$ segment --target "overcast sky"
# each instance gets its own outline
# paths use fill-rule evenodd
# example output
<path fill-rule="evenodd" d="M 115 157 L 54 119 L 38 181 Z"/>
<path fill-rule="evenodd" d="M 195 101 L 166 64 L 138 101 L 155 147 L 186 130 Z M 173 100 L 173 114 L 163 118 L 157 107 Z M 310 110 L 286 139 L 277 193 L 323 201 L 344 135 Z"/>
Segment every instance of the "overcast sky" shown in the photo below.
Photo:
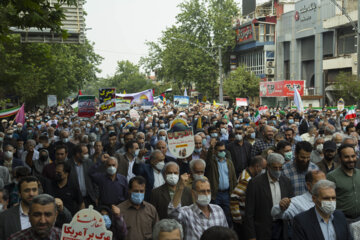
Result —
<path fill-rule="evenodd" d="M 146 41 L 155 41 L 161 36 L 161 32 L 175 23 L 175 17 L 179 12 L 178 4 L 183 0 L 92 0 L 88 0 L 84 7 L 87 13 L 86 20 L 87 28 L 91 28 L 85 32 L 90 41 L 95 43 L 95 52 L 105 58 L 100 67 L 102 71 L 99 76 L 104 77 L 113 75 L 116 69 L 116 61 L 127 60 L 137 64 L 140 58 L 147 55 L 147 50 Z M 240 4 L 241 0 L 235 0 Z"/>

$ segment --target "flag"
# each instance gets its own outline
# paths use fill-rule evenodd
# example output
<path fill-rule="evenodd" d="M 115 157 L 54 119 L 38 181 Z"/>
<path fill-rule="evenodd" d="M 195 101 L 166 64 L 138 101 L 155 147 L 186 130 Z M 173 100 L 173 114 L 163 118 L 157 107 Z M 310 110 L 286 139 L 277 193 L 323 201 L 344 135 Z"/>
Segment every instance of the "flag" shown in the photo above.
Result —
<path fill-rule="evenodd" d="M 345 119 L 351 119 L 356 118 L 356 113 L 353 105 L 351 108 L 349 108 L 348 112 L 346 114 Z"/>
<path fill-rule="evenodd" d="M 16 123 L 20 123 L 24 124 L 25 122 L 25 117 L 24 104 L 23 104 L 17 113 L 16 117 L 15 118 Z"/>
<path fill-rule="evenodd" d="M 0 118 L 7 118 L 7 117 L 15 115 L 19 111 L 21 107 L 17 107 L 8 109 L 0 110 Z"/>
<path fill-rule="evenodd" d="M 184 95 L 185 96 L 187 96 L 187 90 L 185 88 Z"/>
<path fill-rule="evenodd" d="M 163 104 L 166 104 L 166 100 L 165 93 L 162 93 L 160 96 L 160 97 L 163 101 Z"/>
<path fill-rule="evenodd" d="M 123 94 L 126 94 L 126 91 L 124 89 Z"/>
<path fill-rule="evenodd" d="M 199 100 L 198 98 L 196 104 L 199 104 Z"/>
<path fill-rule="evenodd" d="M 77 101 L 70 106 L 73 108 L 74 112 L 77 112 L 78 110 L 78 101 Z"/>
<path fill-rule="evenodd" d="M 80 89 L 78 93 L 79 96 L 83 95 Z"/>
<path fill-rule="evenodd" d="M 262 106 L 264 107 L 260 107 L 259 110 L 259 114 L 261 115 L 265 114 L 268 109 L 268 107 L 266 106 Z"/>
<path fill-rule="evenodd" d="M 215 100 L 213 102 L 213 106 L 218 107 L 218 106 Z"/>
<path fill-rule="evenodd" d="M 294 102 L 297 108 L 297 109 L 300 113 L 304 111 L 302 100 L 297 88 L 298 87 L 294 87 Z"/>
<path fill-rule="evenodd" d="M 197 121 L 196 129 L 202 129 L 202 121 L 200 116 Z"/>
<path fill-rule="evenodd" d="M 254 121 L 257 126 L 258 126 L 260 118 L 261 118 L 260 115 L 260 114 L 259 110 L 257 110 L 254 117 Z"/>

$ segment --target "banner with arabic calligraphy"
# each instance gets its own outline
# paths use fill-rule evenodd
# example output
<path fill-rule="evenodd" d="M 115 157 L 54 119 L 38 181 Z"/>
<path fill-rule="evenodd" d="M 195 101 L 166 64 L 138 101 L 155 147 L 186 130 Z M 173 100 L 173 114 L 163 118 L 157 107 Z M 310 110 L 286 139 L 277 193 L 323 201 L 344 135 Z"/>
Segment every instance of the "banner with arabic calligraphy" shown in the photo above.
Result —
<path fill-rule="evenodd" d="M 116 111 L 116 89 L 114 88 L 103 88 L 99 89 L 99 94 L 100 108 L 100 112 L 110 113 L 111 112 Z"/>
<path fill-rule="evenodd" d="M 284 80 L 282 81 L 272 81 L 260 82 L 260 97 L 289 97 L 294 96 L 294 86 L 296 86 L 298 90 L 300 95 L 303 96 L 304 94 L 304 80 Z"/>
<path fill-rule="evenodd" d="M 80 117 L 89 118 L 94 116 L 96 112 L 95 96 L 86 96 L 82 95 L 78 97 L 78 117 Z"/>
<path fill-rule="evenodd" d="M 95 210 L 91 204 L 88 209 L 83 209 L 76 213 L 69 224 L 63 224 L 62 229 L 61 240 L 78 240 L 87 239 L 108 240 L 112 240 L 113 233 L 107 230 L 105 224 L 104 220 L 101 214 Z"/>
<path fill-rule="evenodd" d="M 170 128 L 167 132 L 168 148 L 172 155 L 177 158 L 186 158 L 190 156 L 193 152 L 195 148 L 195 145 L 193 131 L 192 127 L 188 126 L 187 121 L 181 118 L 175 118 L 170 124 Z"/>
<path fill-rule="evenodd" d="M 149 89 L 141 92 L 126 94 L 116 94 L 116 97 L 119 98 L 128 99 L 131 101 L 131 105 L 139 105 L 144 109 L 151 109 L 153 105 L 154 100 L 153 97 L 153 93 L 152 89 Z"/>
<path fill-rule="evenodd" d="M 188 107 L 190 103 L 190 97 L 188 96 L 174 96 L 174 106 L 177 107 Z"/>

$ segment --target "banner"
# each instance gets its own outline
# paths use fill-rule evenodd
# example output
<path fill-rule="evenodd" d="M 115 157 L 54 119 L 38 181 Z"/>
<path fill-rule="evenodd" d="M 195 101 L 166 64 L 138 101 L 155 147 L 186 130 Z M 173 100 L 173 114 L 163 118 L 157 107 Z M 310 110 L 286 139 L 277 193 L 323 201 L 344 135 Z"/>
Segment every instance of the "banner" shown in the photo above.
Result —
<path fill-rule="evenodd" d="M 101 88 L 103 89 L 99 89 L 99 94 L 100 108 L 100 112 L 111 113 L 109 112 L 116 111 L 116 96 L 115 98 L 116 93 L 116 89 L 114 88 Z"/>
<path fill-rule="evenodd" d="M 96 111 L 95 96 L 86 96 L 82 95 L 78 97 L 78 117 L 89 118 L 93 117 L 95 115 Z"/>
<path fill-rule="evenodd" d="M 167 130 L 167 135 L 168 147 L 171 154 L 176 158 L 180 158 L 180 159 L 189 157 L 193 152 L 195 147 L 193 131 L 192 127 L 188 126 L 187 121 L 181 118 L 176 118 L 170 123 L 170 127 L 168 131 Z"/>
<path fill-rule="evenodd" d="M 190 100 L 189 96 L 174 96 L 174 106 L 177 107 L 187 107 L 189 106 Z"/>
<path fill-rule="evenodd" d="M 152 89 L 149 89 L 141 92 L 128 94 L 116 94 L 116 97 L 119 98 L 127 99 L 131 101 L 131 105 L 139 105 L 144 109 L 151 109 L 153 105 L 153 93 Z"/>
<path fill-rule="evenodd" d="M 113 233 L 107 230 L 105 225 L 105 221 L 101 214 L 95 210 L 91 204 L 88 209 L 83 209 L 77 212 L 74 216 L 69 224 L 63 224 L 61 236 L 61 240 L 77 240 L 88 239 L 107 240 L 111 240 Z"/>
<path fill-rule="evenodd" d="M 130 110 L 131 102 L 131 100 L 129 99 L 125 99 L 120 97 L 116 97 L 116 111 L 125 111 Z"/>
<path fill-rule="evenodd" d="M 239 106 L 237 107 L 242 106 L 248 106 L 248 103 L 247 98 L 236 98 L 236 106 Z"/>
<path fill-rule="evenodd" d="M 57 105 L 57 96 L 55 95 L 47 95 L 47 103 L 48 107 L 58 106 Z"/>
<path fill-rule="evenodd" d="M 282 81 L 273 81 L 275 82 L 270 81 L 264 82 L 260 82 L 260 97 L 290 97 L 294 96 L 294 86 L 295 84 L 297 88 L 300 95 L 301 96 L 305 95 L 304 94 L 304 80 L 286 80 Z"/>

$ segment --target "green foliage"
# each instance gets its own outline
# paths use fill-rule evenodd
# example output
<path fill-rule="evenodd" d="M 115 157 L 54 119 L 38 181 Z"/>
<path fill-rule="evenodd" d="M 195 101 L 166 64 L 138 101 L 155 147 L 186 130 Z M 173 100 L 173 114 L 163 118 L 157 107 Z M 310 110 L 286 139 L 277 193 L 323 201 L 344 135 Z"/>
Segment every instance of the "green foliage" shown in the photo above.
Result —
<path fill-rule="evenodd" d="M 188 0 L 180 4 L 180 13 L 176 16 L 177 24 L 165 30 L 158 42 L 148 42 L 149 52 L 148 56 L 141 59 L 140 63 L 148 73 L 155 72 L 158 79 L 171 84 L 174 91 L 183 92 L 184 88 L 189 89 L 194 83 L 196 86 L 196 90 L 209 97 L 216 97 L 218 85 L 217 83 L 218 75 L 218 46 L 221 46 L 224 58 L 226 50 L 235 46 L 235 33 L 231 25 L 231 20 L 233 16 L 237 15 L 238 9 L 234 0 Z M 224 60 L 224 64 L 228 64 Z"/>
<path fill-rule="evenodd" d="M 245 66 L 240 66 L 234 71 L 230 72 L 229 76 L 225 78 L 224 83 L 224 88 L 225 94 L 230 96 L 233 100 L 237 97 L 255 97 L 259 95 L 259 85 L 260 79 L 254 74 L 250 72 L 246 71 Z"/>
<path fill-rule="evenodd" d="M 334 92 L 335 95 L 337 95 L 336 98 L 343 98 L 346 104 L 354 104 L 359 102 L 360 100 L 360 83 L 356 75 L 352 75 L 352 73 L 350 72 L 340 72 L 336 77 L 336 81 L 335 86 L 338 91 Z"/>
<path fill-rule="evenodd" d="M 31 106 L 37 104 L 46 103 L 46 95 L 51 94 L 57 95 L 58 99 L 63 99 L 68 96 L 71 92 L 75 92 L 89 82 L 96 80 L 96 72 L 99 72 L 96 66 L 100 64 L 102 58 L 98 55 L 94 53 L 93 46 L 88 42 L 81 45 L 51 44 L 36 43 L 30 44 L 21 44 L 18 35 L 10 35 L 7 41 L 0 42 L 0 84 L 3 88 L 0 88 L 0 99 L 6 98 L 10 98 L 14 101 L 26 102 L 27 106 Z"/>
<path fill-rule="evenodd" d="M 61 22 L 64 17 L 64 12 L 61 5 L 65 3 L 69 5 L 76 5 L 78 1 L 74 0 L 58 0 L 58 3 L 51 5 L 50 2 L 52 1 L 44 0 L 0 0 L 0 40 L 4 40 L 9 32 L 10 32 L 9 27 L 17 27 L 23 29 L 34 27 L 39 29 L 43 29 L 47 28 L 54 32 L 63 34 L 63 35 L 67 32 L 63 30 L 61 28 L 62 23 Z"/>

